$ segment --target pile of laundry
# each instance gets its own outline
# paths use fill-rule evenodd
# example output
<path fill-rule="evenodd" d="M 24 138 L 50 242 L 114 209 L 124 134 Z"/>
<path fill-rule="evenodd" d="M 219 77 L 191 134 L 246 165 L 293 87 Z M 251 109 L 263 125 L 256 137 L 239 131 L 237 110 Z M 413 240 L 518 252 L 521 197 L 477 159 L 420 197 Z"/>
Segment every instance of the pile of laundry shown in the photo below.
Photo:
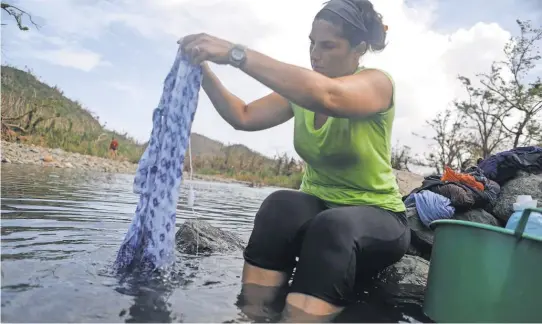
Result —
<path fill-rule="evenodd" d="M 446 167 L 442 175 L 433 175 L 425 177 L 421 186 L 413 190 L 407 195 L 403 197 L 412 233 L 412 241 L 409 253 L 423 257 L 429 260 L 433 241 L 433 233 L 429 226 L 432 221 L 440 219 L 457 219 L 504 227 L 508 219 L 513 212 L 512 206 L 518 195 L 530 195 L 542 204 L 542 148 L 534 146 L 517 148 L 499 153 L 478 161 L 477 165 L 470 167 L 462 172 L 458 172 Z"/>

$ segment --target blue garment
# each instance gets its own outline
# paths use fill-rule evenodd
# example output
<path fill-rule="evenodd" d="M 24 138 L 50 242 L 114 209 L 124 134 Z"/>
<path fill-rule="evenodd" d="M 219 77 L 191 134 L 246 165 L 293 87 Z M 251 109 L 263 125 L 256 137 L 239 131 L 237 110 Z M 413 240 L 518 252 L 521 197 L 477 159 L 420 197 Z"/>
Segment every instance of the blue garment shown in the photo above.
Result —
<path fill-rule="evenodd" d="M 535 174 L 539 174 L 542 173 L 542 147 L 534 146 L 529 146 L 527 147 L 519 147 L 492 155 L 481 161 L 478 166 L 488 178 L 502 185 L 516 176 L 518 170 L 520 170 Z"/>
<path fill-rule="evenodd" d="M 428 190 L 422 190 L 422 191 L 409 195 L 404 202 L 407 208 L 416 206 L 419 218 L 424 225 L 428 227 L 432 221 L 440 219 L 448 219 L 454 217 L 455 209 L 451 204 L 450 199 L 441 195 Z"/>
<path fill-rule="evenodd" d="M 133 220 L 118 253 L 114 267 L 118 271 L 136 268 L 145 271 L 152 271 L 158 268 L 165 268 L 175 263 L 175 232 L 176 210 L 182 176 L 185 153 L 188 146 L 191 129 L 199 97 L 199 91 L 202 80 L 202 71 L 200 66 L 193 66 L 184 58 L 179 47 L 174 63 L 164 82 L 163 92 L 158 106 L 153 113 L 153 127 L 148 145 L 140 160 L 134 180 L 134 192 L 140 195 Z"/>

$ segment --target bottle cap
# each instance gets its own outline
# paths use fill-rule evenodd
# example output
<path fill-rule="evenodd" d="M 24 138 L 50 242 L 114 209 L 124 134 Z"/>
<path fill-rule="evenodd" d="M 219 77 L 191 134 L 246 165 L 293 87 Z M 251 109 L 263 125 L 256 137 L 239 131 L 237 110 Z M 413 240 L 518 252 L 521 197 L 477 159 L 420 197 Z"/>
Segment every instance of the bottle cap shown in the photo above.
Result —
<path fill-rule="evenodd" d="M 526 208 L 536 208 L 537 206 L 537 200 L 533 200 L 531 195 L 518 195 L 514 204 L 513 202 L 513 210 L 516 211 L 522 210 Z"/>

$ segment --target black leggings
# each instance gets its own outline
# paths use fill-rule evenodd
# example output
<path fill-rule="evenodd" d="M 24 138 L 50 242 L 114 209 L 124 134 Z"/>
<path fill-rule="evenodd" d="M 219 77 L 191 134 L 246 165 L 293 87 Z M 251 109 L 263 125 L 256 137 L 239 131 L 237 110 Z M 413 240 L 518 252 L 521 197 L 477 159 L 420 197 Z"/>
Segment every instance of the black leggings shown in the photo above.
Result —
<path fill-rule="evenodd" d="M 323 201 L 316 197 L 302 192 L 290 190 L 278 190 L 264 200 L 255 218 L 253 231 L 244 252 L 245 262 L 257 267 L 291 274 L 295 266 L 296 270 L 290 291 L 313 296 L 337 306 L 344 306 L 356 300 L 356 288 L 362 279 L 375 274 L 384 268 L 400 260 L 406 252 L 410 243 L 410 231 L 407 224 L 405 213 L 396 213 L 372 206 L 360 206 L 327 208 Z"/>

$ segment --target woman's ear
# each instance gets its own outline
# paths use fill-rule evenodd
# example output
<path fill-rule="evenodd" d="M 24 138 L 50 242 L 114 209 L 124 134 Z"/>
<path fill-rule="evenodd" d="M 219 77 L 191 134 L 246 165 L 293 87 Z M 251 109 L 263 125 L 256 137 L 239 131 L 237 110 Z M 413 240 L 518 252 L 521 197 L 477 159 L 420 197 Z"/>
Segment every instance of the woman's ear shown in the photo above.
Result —
<path fill-rule="evenodd" d="M 360 57 L 366 53 L 367 49 L 367 43 L 364 41 L 361 42 L 361 43 L 354 47 L 354 50 Z"/>

